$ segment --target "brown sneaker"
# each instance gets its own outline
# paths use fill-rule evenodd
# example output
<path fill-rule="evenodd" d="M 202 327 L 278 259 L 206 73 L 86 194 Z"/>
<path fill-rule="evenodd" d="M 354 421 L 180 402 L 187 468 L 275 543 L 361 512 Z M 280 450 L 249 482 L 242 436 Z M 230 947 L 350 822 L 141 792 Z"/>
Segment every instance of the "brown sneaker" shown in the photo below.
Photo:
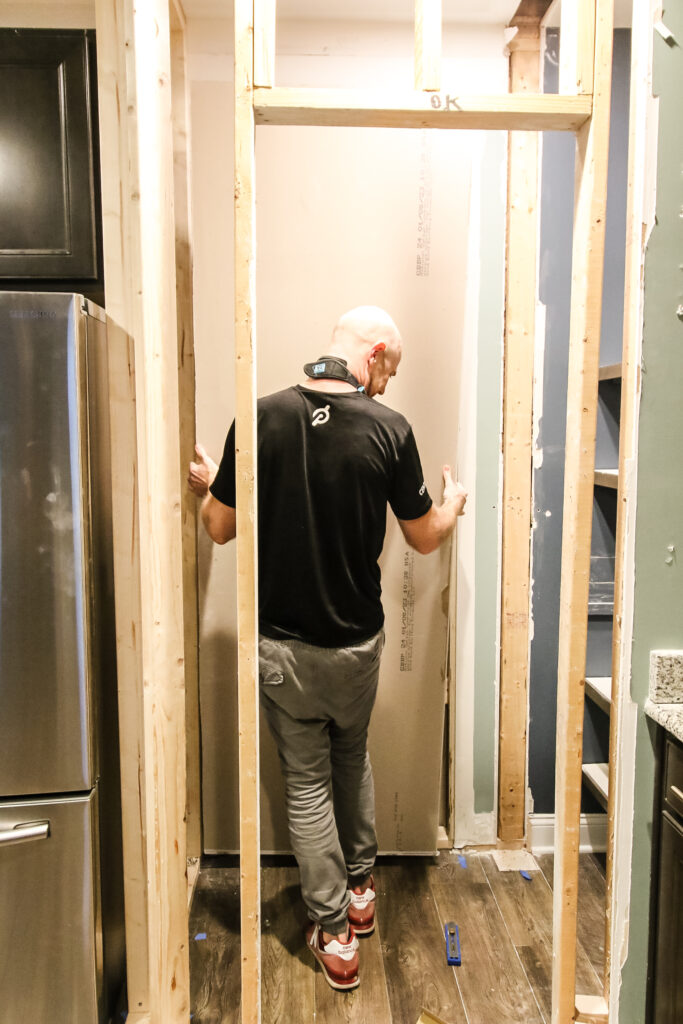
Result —
<path fill-rule="evenodd" d="M 358 945 L 353 929 L 349 927 L 349 942 L 341 943 L 336 938 L 324 945 L 321 925 L 311 923 L 306 930 L 306 938 L 307 944 L 320 965 L 326 980 L 331 987 L 337 990 L 344 991 L 353 989 L 359 985 L 358 968 L 359 968 Z"/>
<path fill-rule="evenodd" d="M 375 923 L 375 902 L 376 898 L 374 880 L 371 875 L 368 881 L 364 886 L 358 886 L 349 890 L 351 901 L 348 910 L 348 919 L 355 933 L 360 936 L 368 936 L 374 931 Z"/>

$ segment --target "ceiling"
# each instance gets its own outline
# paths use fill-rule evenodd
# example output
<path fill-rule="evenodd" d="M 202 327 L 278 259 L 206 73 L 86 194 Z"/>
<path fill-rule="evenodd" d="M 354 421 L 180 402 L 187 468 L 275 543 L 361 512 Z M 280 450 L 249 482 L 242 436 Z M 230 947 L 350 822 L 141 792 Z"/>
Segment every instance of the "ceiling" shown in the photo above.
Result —
<path fill-rule="evenodd" d="M 278 17 L 285 19 L 302 18 L 377 21 L 412 21 L 414 17 L 414 0 L 277 0 Z M 495 24 L 506 24 L 515 12 L 519 0 L 455 0 L 442 0 L 444 21 Z M 232 8 L 231 0 L 182 0 L 187 16 L 218 16 L 227 14 Z"/>
<path fill-rule="evenodd" d="M 374 21 L 413 22 L 415 0 L 277 0 L 278 17 L 284 19 L 330 19 L 360 21 Z M 507 25 L 517 10 L 520 0 L 442 0 L 444 22 L 454 23 Z M 232 0 L 181 0 L 188 16 L 205 17 L 225 16 L 232 13 Z M 630 27 L 633 0 L 615 0 L 615 27 Z M 559 25 L 561 0 L 555 0 L 545 21 L 549 25 Z"/>
<path fill-rule="evenodd" d="M 278 16 L 283 19 L 332 19 L 336 20 L 412 22 L 414 18 L 414 0 L 277 0 Z M 518 0 L 442 0 L 444 21 L 452 23 L 502 25 L 508 24 L 520 4 Z M 77 13 L 86 11 L 94 17 L 95 0 L 4 0 L 0 0 L 0 19 L 6 24 L 21 24 L 20 10 L 27 7 L 48 11 L 57 7 Z M 180 0 L 189 17 L 228 17 L 232 15 L 233 0 Z M 615 26 L 626 27 L 630 25 L 633 0 L 615 0 Z M 546 25 L 559 25 L 560 0 L 552 4 L 546 20 Z"/>

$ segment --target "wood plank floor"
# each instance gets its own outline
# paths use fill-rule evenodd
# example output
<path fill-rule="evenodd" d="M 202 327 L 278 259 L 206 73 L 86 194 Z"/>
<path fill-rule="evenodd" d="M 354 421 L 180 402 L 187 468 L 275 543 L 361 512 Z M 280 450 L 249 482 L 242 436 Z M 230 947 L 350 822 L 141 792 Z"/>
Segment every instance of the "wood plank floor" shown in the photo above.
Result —
<path fill-rule="evenodd" d="M 265 857 L 262 878 L 263 954 L 262 1024 L 415 1024 L 423 1008 L 452 1024 L 545 1024 L 550 1020 L 552 953 L 552 855 L 541 856 L 529 882 L 517 871 L 500 871 L 491 855 L 443 853 L 436 858 L 384 858 L 379 861 L 375 874 L 378 897 L 377 927 L 373 936 L 361 940 L 361 986 L 351 993 L 337 993 L 328 986 L 302 938 L 306 917 L 299 893 L 297 868 L 289 858 Z M 201 868 L 190 917 L 190 953 L 193 1024 L 240 1024 L 239 934 L 239 873 L 235 858 L 210 858 Z M 603 953 L 604 869 L 596 856 L 581 855 L 579 890 L 579 939 L 577 945 L 577 990 L 584 994 L 600 994 Z M 458 923 L 463 961 L 459 968 L 446 965 L 443 924 L 450 919 Z"/>

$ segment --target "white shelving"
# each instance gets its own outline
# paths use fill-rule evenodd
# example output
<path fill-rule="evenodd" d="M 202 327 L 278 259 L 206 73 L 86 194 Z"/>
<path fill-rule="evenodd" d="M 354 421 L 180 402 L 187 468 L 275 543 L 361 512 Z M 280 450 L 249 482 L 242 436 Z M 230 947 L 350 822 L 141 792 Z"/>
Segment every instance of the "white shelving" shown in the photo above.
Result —
<path fill-rule="evenodd" d="M 603 469 L 601 470 L 595 470 L 594 477 L 594 482 L 596 486 L 602 486 L 610 488 L 617 489 L 618 485 L 618 469 Z"/>
<path fill-rule="evenodd" d="M 604 711 L 609 714 L 611 705 L 611 698 L 612 682 L 611 677 L 586 677 L 586 696 L 599 706 Z"/>
<path fill-rule="evenodd" d="M 582 769 L 584 781 L 602 806 L 606 809 L 608 798 L 608 763 L 595 763 L 593 764 L 584 764 Z"/>
<path fill-rule="evenodd" d="M 622 363 L 617 363 L 615 364 L 601 366 L 599 370 L 599 381 L 610 380 L 616 380 L 621 378 L 622 374 Z"/>

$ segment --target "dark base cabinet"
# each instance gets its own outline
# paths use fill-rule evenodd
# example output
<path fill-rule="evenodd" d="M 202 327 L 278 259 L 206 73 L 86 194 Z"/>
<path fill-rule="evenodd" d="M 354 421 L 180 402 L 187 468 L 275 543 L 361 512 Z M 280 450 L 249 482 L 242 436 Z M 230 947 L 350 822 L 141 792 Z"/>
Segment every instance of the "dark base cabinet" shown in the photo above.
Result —
<path fill-rule="evenodd" d="M 0 287 L 4 290 L 72 290 L 71 285 L 92 297 L 102 294 L 101 255 L 101 228 L 94 32 L 85 30 L 0 29 L 0 151 L 2 155 L 2 187 L 0 191 Z"/>
<path fill-rule="evenodd" d="M 659 844 L 654 974 L 652 990 L 653 1024 L 681 1024 L 683 1020 L 683 761 L 683 747 L 667 736 L 664 748 L 659 826 Z"/>

